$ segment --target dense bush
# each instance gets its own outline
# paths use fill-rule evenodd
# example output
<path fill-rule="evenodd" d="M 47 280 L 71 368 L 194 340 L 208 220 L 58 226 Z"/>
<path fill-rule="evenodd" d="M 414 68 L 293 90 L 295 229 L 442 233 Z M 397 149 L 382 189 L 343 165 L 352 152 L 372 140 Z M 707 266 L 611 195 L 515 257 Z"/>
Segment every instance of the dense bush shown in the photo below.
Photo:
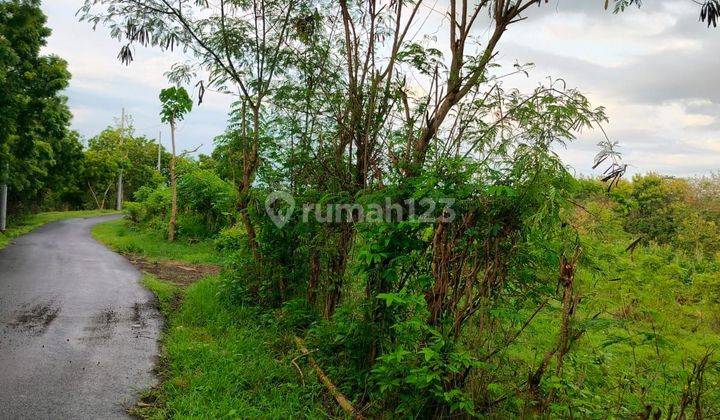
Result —
<path fill-rule="evenodd" d="M 219 253 L 227 254 L 239 251 L 246 247 L 246 232 L 240 226 L 234 226 L 221 230 L 215 240 L 215 247 Z"/>
<path fill-rule="evenodd" d="M 225 227 L 233 224 L 235 217 L 235 207 L 237 203 L 237 194 L 233 185 L 223 180 L 211 170 L 197 169 L 181 174 L 178 180 L 178 202 L 182 211 L 198 215 L 203 218 L 203 223 L 209 234 L 215 234 Z"/>
<path fill-rule="evenodd" d="M 646 240 L 653 240 L 662 243 L 670 243 L 676 235 L 682 219 L 688 213 L 687 202 L 687 196 L 689 192 L 689 186 L 685 180 L 664 178 L 655 174 L 651 174 L 644 176 L 637 176 L 633 178 L 632 189 L 629 198 L 631 203 L 626 220 L 626 228 L 629 232 L 643 235 Z"/>
<path fill-rule="evenodd" d="M 143 220 L 145 220 L 145 214 L 146 208 L 142 204 L 134 202 L 125 202 L 123 210 L 125 214 L 131 222 L 135 223 L 139 223 Z"/>
<path fill-rule="evenodd" d="M 180 169 L 180 174 L 178 180 L 178 200 L 180 211 L 177 222 L 177 229 L 180 236 L 189 239 L 200 239 L 216 236 L 222 229 L 233 226 L 235 222 L 235 205 L 237 201 L 237 195 L 232 184 L 221 179 L 210 170 L 199 169 L 192 163 L 186 163 Z M 132 221 L 136 223 L 142 223 L 161 231 L 166 231 L 171 204 L 171 190 L 164 182 L 157 182 L 154 187 L 149 185 L 139 188 L 134 195 L 136 203 L 130 203 L 130 208 L 126 210 Z"/>

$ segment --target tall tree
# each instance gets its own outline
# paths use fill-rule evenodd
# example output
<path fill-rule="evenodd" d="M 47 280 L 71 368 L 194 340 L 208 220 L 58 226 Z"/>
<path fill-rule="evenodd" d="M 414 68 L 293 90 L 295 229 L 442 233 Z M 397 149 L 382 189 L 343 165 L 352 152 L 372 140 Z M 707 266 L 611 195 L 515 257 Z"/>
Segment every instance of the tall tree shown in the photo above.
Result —
<path fill-rule="evenodd" d="M 169 166 L 170 170 L 172 200 L 170 220 L 168 227 L 168 240 L 173 242 L 175 238 L 175 234 L 177 211 L 177 202 L 176 145 L 175 139 L 176 123 L 184 119 L 185 115 L 192 110 L 193 103 L 185 89 L 181 87 L 171 87 L 162 90 L 160 94 L 160 100 L 162 104 L 161 117 L 162 122 L 169 123 L 171 130 L 172 158 Z"/>
<path fill-rule="evenodd" d="M 40 51 L 51 31 L 45 25 L 47 19 L 40 8 L 40 0 L 13 0 L 0 3 L 0 78 L 3 88 L 0 96 L 0 167 L 10 169 L 9 183 L 12 200 L 16 207 L 39 203 L 45 194 L 41 193 L 49 181 L 70 180 L 59 173 L 67 169 L 68 162 L 59 162 L 58 159 L 77 159 L 80 155 L 76 153 L 65 154 L 69 149 L 78 149 L 78 137 L 71 134 L 68 129 L 71 117 L 65 97 L 60 94 L 68 85 L 70 77 L 65 61 L 56 56 L 41 56 Z M 53 188 L 63 188 L 56 184 Z"/>

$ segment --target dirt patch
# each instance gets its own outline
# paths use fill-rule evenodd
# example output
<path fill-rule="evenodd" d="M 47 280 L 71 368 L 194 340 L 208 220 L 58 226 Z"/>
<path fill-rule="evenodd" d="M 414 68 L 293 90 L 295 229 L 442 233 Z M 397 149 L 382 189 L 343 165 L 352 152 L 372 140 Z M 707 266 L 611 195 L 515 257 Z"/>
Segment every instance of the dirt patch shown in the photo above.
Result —
<path fill-rule="evenodd" d="M 221 270 L 219 266 L 200 264 L 190 264 L 171 260 L 159 261 L 149 261 L 137 255 L 127 255 L 130 262 L 141 270 L 155 276 L 160 279 L 184 286 L 191 284 L 205 277 L 219 274 Z"/>
<path fill-rule="evenodd" d="M 52 322 L 56 319 L 62 307 L 55 301 L 50 301 L 34 305 L 28 304 L 24 305 L 20 310 L 16 312 L 15 317 L 9 324 L 10 327 L 37 335 L 44 333 Z"/>

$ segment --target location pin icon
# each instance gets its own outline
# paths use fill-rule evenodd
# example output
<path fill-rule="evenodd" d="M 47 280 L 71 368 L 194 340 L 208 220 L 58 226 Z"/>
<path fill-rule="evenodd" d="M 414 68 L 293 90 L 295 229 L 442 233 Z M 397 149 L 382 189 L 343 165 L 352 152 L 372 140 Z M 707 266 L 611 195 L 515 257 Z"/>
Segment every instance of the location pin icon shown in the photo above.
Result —
<path fill-rule="evenodd" d="M 265 208 L 267 214 L 278 228 L 284 227 L 290 219 L 295 208 L 295 201 L 292 195 L 286 192 L 281 191 L 277 191 L 268 195 L 267 199 L 265 201 Z M 285 202 L 287 205 L 283 211 L 275 205 L 278 200 Z"/>

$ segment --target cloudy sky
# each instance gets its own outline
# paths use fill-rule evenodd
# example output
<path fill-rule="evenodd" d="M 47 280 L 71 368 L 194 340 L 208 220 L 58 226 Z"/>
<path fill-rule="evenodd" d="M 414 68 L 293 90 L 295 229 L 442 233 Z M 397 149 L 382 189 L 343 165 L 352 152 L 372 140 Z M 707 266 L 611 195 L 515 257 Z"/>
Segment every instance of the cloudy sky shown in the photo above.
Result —
<path fill-rule="evenodd" d="M 115 40 L 111 39 L 107 30 L 99 26 L 94 32 L 91 25 L 85 22 L 79 22 L 75 14 L 82 4 L 82 0 L 43 0 L 43 8 L 48 18 L 48 26 L 53 30 L 44 53 L 56 54 L 68 61 L 72 79 L 66 93 L 73 116 L 73 127 L 88 139 L 110 125 L 117 125 L 123 108 L 130 115 L 137 134 L 143 134 L 151 138 L 157 138 L 162 130 L 163 145 L 169 144 L 169 129 L 161 124 L 159 116 L 160 108 L 158 97 L 160 90 L 170 85 L 164 75 L 173 64 L 184 59 L 180 53 L 162 52 L 156 49 L 137 48 L 135 56 L 136 60 L 129 66 L 122 65 L 117 58 L 120 44 Z M 202 145 L 199 152 L 210 153 L 213 148 L 213 138 L 225 130 L 227 113 L 233 98 L 208 91 L 202 105 L 194 109 L 178 127 L 178 146 L 180 150 L 193 149 Z"/>
<path fill-rule="evenodd" d="M 513 26 L 501 43 L 500 60 L 506 63 L 531 62 L 536 65 L 531 79 L 512 81 L 520 87 L 531 88 L 536 81 L 548 76 L 560 77 L 587 94 L 594 104 L 605 106 L 610 119 L 606 129 L 611 138 L 620 142 L 624 158 L 633 173 L 653 171 L 676 175 L 708 174 L 720 169 L 720 91 L 717 75 L 720 70 L 720 28 L 713 30 L 698 22 L 698 10 L 691 0 L 646 0 L 641 10 L 632 9 L 618 16 L 603 10 L 603 0 L 550 0 L 548 4 L 529 11 L 528 20 Z M 46 0 L 43 7 L 53 32 L 45 52 L 58 54 L 68 61 L 73 78 L 67 93 L 74 116 L 73 127 L 87 138 L 115 122 L 123 107 L 133 118 L 136 132 L 155 138 L 161 129 L 166 140 L 167 132 L 159 122 L 157 93 L 167 84 L 164 74 L 173 63 L 183 59 L 181 55 L 138 48 L 135 62 L 129 67 L 121 65 L 116 58 L 119 44 L 110 39 L 104 27 L 95 31 L 86 23 L 77 22 L 75 14 L 82 0 Z M 180 149 L 196 148 L 206 153 L 212 151 L 212 138 L 223 131 L 231 98 L 210 92 L 204 101 L 179 127 Z M 589 174 L 600 133 L 588 132 L 559 153 L 577 173 Z M 426 7 L 428 32 L 442 20 L 442 0 Z"/>

